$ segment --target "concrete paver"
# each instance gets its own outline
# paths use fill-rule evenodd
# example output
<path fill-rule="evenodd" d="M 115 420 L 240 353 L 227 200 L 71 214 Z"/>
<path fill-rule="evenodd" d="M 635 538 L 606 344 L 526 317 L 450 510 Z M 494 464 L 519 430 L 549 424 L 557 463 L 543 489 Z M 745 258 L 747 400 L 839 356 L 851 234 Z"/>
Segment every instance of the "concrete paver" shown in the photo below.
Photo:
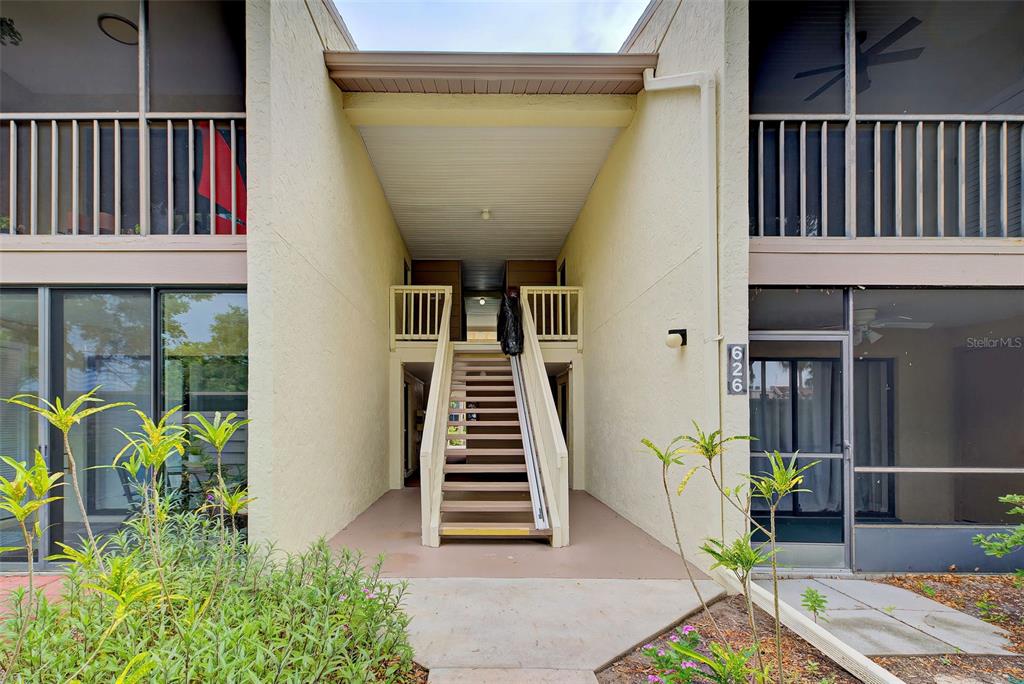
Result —
<path fill-rule="evenodd" d="M 970 615 L 955 611 L 914 611 L 897 609 L 891 613 L 894 618 L 920 631 L 955 647 L 965 653 L 983 655 L 1016 655 L 1004 648 L 1007 642 L 998 635 L 999 630 L 992 625 Z"/>
<path fill-rule="evenodd" d="M 861 653 L 867 655 L 935 655 L 951 653 L 955 651 L 950 645 L 919 630 L 910 627 L 876 609 L 861 609 L 828 611 L 825 621 L 819 621 L 819 625 Z"/>
<path fill-rule="evenodd" d="M 866 655 L 925 655 L 959 653 L 986 655 L 1012 655 L 1005 630 L 900 587 L 858 579 L 821 579 L 784 580 L 780 584 L 780 598 L 809 617 L 809 613 L 800 605 L 801 595 L 807 588 L 813 588 L 826 596 L 828 603 L 825 619 L 819 624 L 849 645 Z M 770 582 L 758 581 L 760 585 L 770 590 Z"/>
<path fill-rule="evenodd" d="M 700 605 L 688 582 L 675 580 L 541 579 L 507 578 L 411 578 L 404 605 L 411 617 L 410 640 L 418 661 L 430 670 L 472 668 L 505 669 L 523 668 L 594 671 L 698 609 Z M 699 586 L 706 601 L 724 593 L 714 581 L 701 580 Z"/>
<path fill-rule="evenodd" d="M 953 609 L 908 590 L 898 587 L 886 584 L 857 579 L 819 579 L 818 582 L 838 591 L 872 608 L 887 612 L 898 609 L 909 610 L 941 611 L 958 612 Z"/>

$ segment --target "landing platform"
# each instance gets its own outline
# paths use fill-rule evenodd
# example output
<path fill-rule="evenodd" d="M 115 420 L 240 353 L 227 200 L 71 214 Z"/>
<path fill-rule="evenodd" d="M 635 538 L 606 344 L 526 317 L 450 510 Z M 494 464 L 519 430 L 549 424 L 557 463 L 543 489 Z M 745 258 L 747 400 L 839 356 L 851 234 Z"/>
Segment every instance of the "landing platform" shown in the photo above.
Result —
<path fill-rule="evenodd" d="M 519 542 L 469 540 L 445 542 L 438 548 L 425 547 L 420 544 L 420 493 L 418 487 L 389 491 L 329 542 L 331 546 L 359 549 L 368 557 L 386 554 L 382 576 L 408 578 L 450 578 L 455 577 L 502 578 L 627 579 L 686 579 L 685 570 L 676 554 L 585 492 L 570 491 L 570 546 L 556 549 L 541 541 Z M 695 579 L 708 579 L 699 570 L 693 569 Z"/>

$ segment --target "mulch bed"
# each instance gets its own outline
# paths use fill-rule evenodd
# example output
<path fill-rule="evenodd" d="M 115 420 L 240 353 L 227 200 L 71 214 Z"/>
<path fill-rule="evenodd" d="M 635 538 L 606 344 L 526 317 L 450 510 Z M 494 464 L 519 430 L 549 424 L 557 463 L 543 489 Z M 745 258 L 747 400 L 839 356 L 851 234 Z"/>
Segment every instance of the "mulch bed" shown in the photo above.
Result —
<path fill-rule="evenodd" d="M 406 684 L 426 684 L 428 679 L 428 670 L 417 663 L 414 663 L 412 675 L 406 682 Z"/>
<path fill-rule="evenodd" d="M 909 590 L 930 599 L 993 624 L 1007 631 L 1011 642 L 1010 650 L 1024 655 L 1024 586 L 1019 586 L 1017 578 L 1005 575 L 964 575 L 949 573 L 932 575 L 905 575 L 889 577 L 879 581 Z M 879 663 L 911 684 L 931 684 L 943 676 L 960 678 L 964 681 L 1003 683 L 1010 681 L 1009 677 L 1024 681 L 1024 656 L 981 656 L 949 655 L 945 656 L 896 657 L 873 658 Z"/>
<path fill-rule="evenodd" d="M 783 627 L 784 668 L 787 682 L 794 684 L 856 684 L 861 681 L 842 669 L 798 636 Z M 718 601 L 710 606 L 710 610 L 730 645 L 736 649 L 749 647 L 752 643 L 745 602 L 741 596 L 733 596 Z M 597 674 L 598 681 L 602 684 L 647 684 L 649 675 L 657 674 L 639 648 L 626 655 Z M 775 658 L 774 639 L 774 620 L 769 614 L 755 608 L 755 622 L 762 642 L 764 662 L 773 663 Z M 714 638 L 714 631 L 706 615 L 699 613 L 685 623 L 695 626 L 705 638 Z M 657 646 L 665 642 L 674 631 L 674 628 L 650 641 Z"/>

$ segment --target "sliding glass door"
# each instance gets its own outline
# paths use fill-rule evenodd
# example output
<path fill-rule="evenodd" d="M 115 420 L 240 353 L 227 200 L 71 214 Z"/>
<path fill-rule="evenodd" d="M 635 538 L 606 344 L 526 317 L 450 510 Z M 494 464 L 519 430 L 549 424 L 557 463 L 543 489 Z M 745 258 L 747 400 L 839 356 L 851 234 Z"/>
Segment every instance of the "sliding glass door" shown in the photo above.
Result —
<path fill-rule="evenodd" d="M 848 567 L 847 539 L 849 527 L 847 497 L 848 450 L 846 417 L 848 340 L 844 333 L 751 333 L 750 360 L 750 431 L 757 439 L 751 446 L 750 474 L 757 475 L 770 471 L 770 463 L 765 453 L 779 452 L 788 460 L 795 457 L 797 466 L 814 465 L 805 473 L 801 491 L 788 496 L 778 506 L 776 520 L 778 540 L 781 544 L 780 561 L 788 567 Z M 755 499 L 752 503 L 752 516 L 759 525 L 767 528 L 769 523 L 767 502 Z M 765 535 L 756 532 L 755 539 L 766 539 Z"/>
<path fill-rule="evenodd" d="M 153 354 L 151 290 L 53 290 L 51 300 L 51 361 L 52 395 L 70 400 L 98 386 L 98 395 L 104 402 L 130 402 L 147 413 L 152 412 L 152 360 Z M 125 443 L 117 429 L 127 432 L 138 430 L 138 418 L 124 406 L 96 414 L 71 431 L 70 442 L 86 510 L 94 533 L 98 535 L 115 531 L 138 503 L 138 495 L 124 470 L 107 467 Z M 69 494 L 64 500 L 51 508 L 52 538 L 76 545 L 85 534 L 84 522 L 75 497 Z M 67 466 L 59 432 L 51 431 L 51 469 L 64 471 Z"/>

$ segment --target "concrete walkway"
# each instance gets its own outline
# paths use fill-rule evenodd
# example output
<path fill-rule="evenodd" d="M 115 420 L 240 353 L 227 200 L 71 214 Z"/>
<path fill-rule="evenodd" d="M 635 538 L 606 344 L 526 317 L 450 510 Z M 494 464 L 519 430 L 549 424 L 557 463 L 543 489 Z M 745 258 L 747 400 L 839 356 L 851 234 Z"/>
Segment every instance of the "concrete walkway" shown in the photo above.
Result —
<path fill-rule="evenodd" d="M 674 580 L 475 578 L 411 578 L 404 606 L 412 618 L 409 637 L 418 661 L 431 671 L 431 683 L 489 682 L 502 683 L 595 682 L 594 671 L 699 609 L 699 602 L 688 582 Z M 704 598 L 709 601 L 721 595 L 723 590 L 711 580 L 697 581 Z"/>
<path fill-rule="evenodd" d="M 828 606 L 824 621 L 818 623 L 851 647 L 868 656 L 895 655 L 932 655 L 960 653 L 978 655 L 1016 655 L 1007 650 L 1009 643 L 1002 629 L 905 589 L 871 581 L 854 579 L 794 579 L 780 581 L 780 598 L 793 607 L 810 616 L 801 606 L 801 594 L 808 588 L 814 588 L 828 599 Z M 757 582 L 770 590 L 771 582 Z"/>

